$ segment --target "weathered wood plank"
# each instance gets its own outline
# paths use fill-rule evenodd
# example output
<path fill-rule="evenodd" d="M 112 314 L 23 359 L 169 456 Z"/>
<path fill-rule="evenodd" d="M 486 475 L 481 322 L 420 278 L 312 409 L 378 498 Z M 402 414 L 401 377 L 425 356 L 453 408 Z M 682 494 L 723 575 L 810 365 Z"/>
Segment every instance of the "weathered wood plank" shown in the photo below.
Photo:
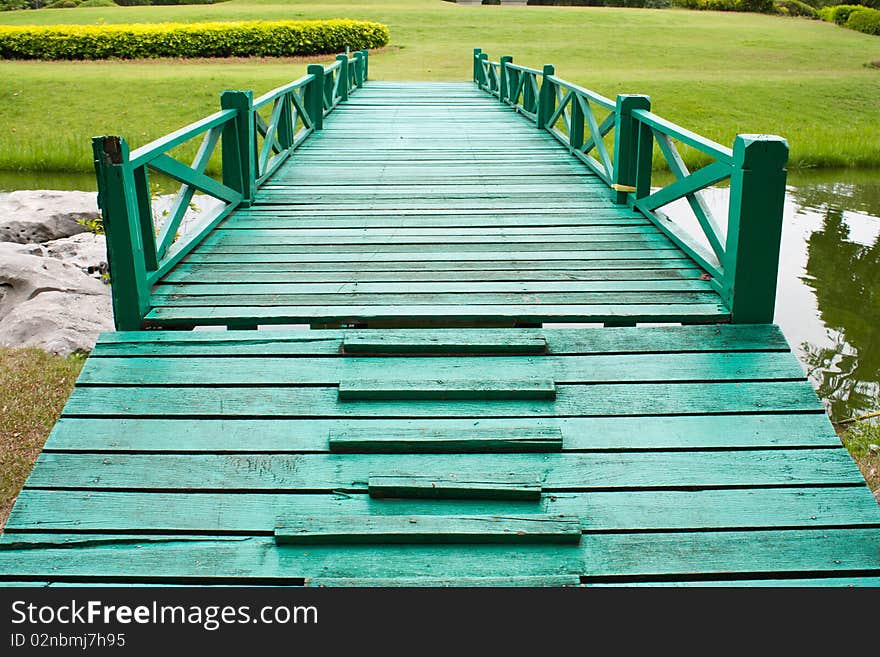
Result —
<path fill-rule="evenodd" d="M 345 358 L 309 357 L 284 358 L 242 356 L 231 350 L 226 357 L 199 356 L 159 357 L 103 357 L 90 360 L 84 367 L 78 380 L 79 385 L 124 385 L 128 386 L 189 385 L 211 386 L 218 385 L 334 385 L 349 379 L 387 379 L 421 381 L 428 372 L 432 380 L 459 379 L 485 379 L 487 371 L 499 382 L 528 378 L 550 379 L 559 384 L 616 383 L 658 381 L 743 381 L 802 380 L 804 376 L 796 357 L 785 352 L 697 353 L 663 353 L 573 356 L 538 356 L 527 359 L 515 356 L 458 357 L 444 354 L 444 349 L 468 349 L 454 343 L 440 344 L 439 356 L 405 355 L 407 346 L 394 356 L 390 355 L 395 348 L 393 342 L 380 345 L 389 356 L 349 356 Z M 431 345 L 408 343 L 414 354 L 425 353 Z M 488 348 L 500 351 L 501 347 L 471 345 L 472 351 Z"/>
<path fill-rule="evenodd" d="M 137 537 L 40 535 L 28 536 L 32 546 L 47 538 L 67 546 L 36 549 L 4 540 L 4 549 L 0 550 L 0 571 L 4 580 L 20 581 L 23 577 L 62 580 L 74 578 L 151 582 L 193 582 L 282 583 L 300 578 L 323 577 L 352 578 L 486 577 L 572 575 L 586 574 L 587 584 L 593 579 L 610 579 L 619 574 L 634 578 L 660 574 L 668 577 L 717 578 L 727 575 L 814 576 L 880 576 L 880 533 L 872 528 L 801 531 L 695 532 L 628 534 L 584 534 L 580 546 L 429 545 L 415 546 L 312 546 L 306 551 L 275 545 L 272 537 L 209 537 L 143 536 Z"/>
<path fill-rule="evenodd" d="M 471 422 L 469 427 L 457 430 L 401 427 L 386 430 L 379 428 L 350 427 L 331 429 L 328 443 L 330 451 L 336 453 L 494 453 L 536 453 L 561 451 L 563 444 L 562 432 L 556 427 L 511 427 L 499 428 L 476 426 Z"/>
<path fill-rule="evenodd" d="M 448 475 L 434 477 L 416 474 L 372 474 L 368 480 L 368 491 L 371 498 L 413 498 L 479 500 L 483 499 L 502 500 L 525 500 L 538 501 L 541 497 L 541 485 L 535 481 L 528 481 L 521 477 L 497 475 L 486 478 L 472 478 L 452 473 Z"/>
<path fill-rule="evenodd" d="M 427 577 L 405 578 L 308 578 L 305 582 L 306 587 L 428 587 L 557 587 L 580 586 L 580 577 L 573 575 L 568 576 L 484 577 Z"/>
<path fill-rule="evenodd" d="M 688 303 L 638 304 L 550 305 L 428 305 L 392 306 L 370 305 L 296 306 L 168 306 L 155 308 L 146 315 L 145 322 L 148 326 L 203 325 L 245 326 L 278 324 L 320 323 L 324 322 L 350 324 L 380 321 L 396 325 L 478 325 L 487 321 L 528 322 L 612 322 L 620 319 L 635 322 L 672 322 L 677 321 L 708 322 L 729 320 L 729 310 L 721 304 Z"/>
<path fill-rule="evenodd" d="M 533 378 L 529 379 L 474 379 L 466 378 L 432 379 L 404 378 L 393 379 L 355 378 L 341 380 L 338 387 L 339 401 L 427 400 L 555 400 L 557 390 L 554 380 Z M 345 373 L 349 377 L 355 373 Z"/>
<path fill-rule="evenodd" d="M 411 341 L 435 341 L 439 343 L 525 342 L 541 338 L 545 343 L 548 355 L 567 356 L 594 354 L 626 356 L 643 353 L 727 352 L 753 351 L 758 352 L 789 351 L 788 343 L 777 325 L 732 325 L 716 325 L 557 329 L 407 329 L 375 331 L 335 330 L 310 331 L 296 330 L 201 332 L 162 331 L 107 332 L 100 335 L 92 356 L 144 356 L 151 355 L 173 357 L 191 355 L 224 356 L 338 355 L 344 340 L 370 340 L 403 343 Z"/>
<path fill-rule="evenodd" d="M 544 355 L 548 350 L 546 337 L 538 333 L 507 333 L 493 332 L 489 334 L 461 333 L 440 334 L 420 332 L 416 333 L 389 335 L 383 332 L 378 334 L 348 333 L 344 334 L 341 345 L 342 353 L 348 355 L 370 356 L 431 355 L 467 355 L 471 356 L 506 355 Z"/>
<path fill-rule="evenodd" d="M 365 493 L 370 473 L 390 471 L 457 473 L 463 476 L 488 477 L 501 471 L 537 479 L 546 491 L 583 491 L 654 488 L 702 488 L 822 485 L 863 485 L 864 480 L 843 447 L 836 449 L 810 449 L 757 451 L 582 453 L 514 454 L 256 454 L 68 454 L 43 453 L 25 486 L 29 488 L 74 488 L 86 490 L 116 489 L 121 490 L 344 491 Z"/>
<path fill-rule="evenodd" d="M 279 544 L 314 545 L 327 544 L 484 544 L 490 543 L 507 544 L 578 544 L 582 538 L 579 518 L 559 515 L 528 514 L 485 516 L 464 515 L 350 516 L 335 515 L 319 516 L 290 516 L 277 519 L 275 527 L 275 541 Z"/>
<path fill-rule="evenodd" d="M 123 387 L 76 387 L 64 408 L 64 416 L 120 417 L 143 416 L 168 417 L 320 417 L 331 418 L 354 417 L 399 418 L 428 417 L 499 417 L 630 416 L 677 414 L 706 414 L 802 411 L 823 412 L 823 407 L 807 381 L 781 382 L 713 383 L 649 383 L 625 385 L 606 384 L 586 385 L 558 385 L 555 401 L 539 400 L 450 401 L 439 404 L 426 400 L 381 401 L 352 404 L 338 400 L 338 389 L 325 387 L 283 388 L 260 388 L 220 386 L 207 388 L 163 387 L 134 389 Z"/>
<path fill-rule="evenodd" d="M 378 499 L 361 494 L 190 492 L 23 490 L 6 526 L 7 533 L 38 532 L 93 532 L 114 533 L 153 532 L 271 535 L 277 515 L 446 514 L 492 514 L 536 512 L 579 516 L 587 532 L 646 531 L 780 529 L 878 526 L 877 505 L 865 486 L 834 487 L 726 489 L 714 490 L 616 490 L 611 492 L 547 493 L 539 502 L 522 500 Z"/>
<path fill-rule="evenodd" d="M 124 418 L 110 416 L 103 418 L 62 418 L 53 429 L 45 448 L 50 451 L 80 451 L 103 452 L 135 451 L 239 453 L 253 451 L 268 452 L 326 452 L 329 438 L 350 432 L 376 436 L 473 435 L 474 418 L 417 420 L 405 419 L 208 419 Z M 769 448 L 790 447 L 838 447 L 840 442 L 826 416 L 820 413 L 723 415 L 535 418 L 531 419 L 479 418 L 481 433 L 493 431 L 510 435 L 524 428 L 539 434 L 561 430 L 564 435 L 563 449 L 568 450 L 608 451 Z"/>

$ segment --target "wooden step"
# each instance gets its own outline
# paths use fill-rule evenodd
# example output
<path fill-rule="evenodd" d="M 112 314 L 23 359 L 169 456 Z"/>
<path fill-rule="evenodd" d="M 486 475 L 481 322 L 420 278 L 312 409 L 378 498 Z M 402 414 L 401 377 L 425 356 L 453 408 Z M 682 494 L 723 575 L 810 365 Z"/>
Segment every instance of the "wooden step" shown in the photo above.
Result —
<path fill-rule="evenodd" d="M 491 477 L 477 477 L 453 474 L 437 477 L 422 475 L 397 473 L 385 475 L 371 475 L 368 481 L 369 495 L 374 498 L 417 498 L 442 499 L 541 500 L 541 485 L 537 480 L 519 476 L 495 475 Z"/>
<path fill-rule="evenodd" d="M 547 343 L 544 335 L 524 334 L 501 335 L 496 332 L 476 336 L 471 331 L 466 334 L 439 335 L 435 332 L 424 335 L 403 335 L 393 332 L 389 334 L 380 332 L 373 335 L 356 335 L 346 334 L 343 340 L 342 349 L 344 354 L 361 356 L 458 355 L 462 356 L 521 355 L 541 355 L 547 353 Z"/>
<path fill-rule="evenodd" d="M 483 544 L 489 543 L 512 544 L 534 543 L 553 544 L 578 544 L 581 537 L 580 521 L 576 516 L 536 514 L 522 515 L 492 515 L 478 516 L 456 515 L 382 515 L 296 516 L 277 518 L 275 530 L 275 541 L 279 544 Z"/>
<path fill-rule="evenodd" d="M 338 397 L 342 401 L 399 400 L 508 400 L 539 399 L 552 400 L 556 398 L 556 386 L 554 381 L 547 379 L 487 380 L 457 379 L 397 380 L 379 379 L 360 379 L 340 382 Z"/>
<path fill-rule="evenodd" d="M 560 428 L 538 427 L 506 427 L 498 428 L 474 426 L 465 430 L 451 430 L 399 427 L 379 429 L 346 427 L 332 432 L 329 439 L 330 451 L 336 453 L 539 453 L 562 451 L 563 437 Z"/>

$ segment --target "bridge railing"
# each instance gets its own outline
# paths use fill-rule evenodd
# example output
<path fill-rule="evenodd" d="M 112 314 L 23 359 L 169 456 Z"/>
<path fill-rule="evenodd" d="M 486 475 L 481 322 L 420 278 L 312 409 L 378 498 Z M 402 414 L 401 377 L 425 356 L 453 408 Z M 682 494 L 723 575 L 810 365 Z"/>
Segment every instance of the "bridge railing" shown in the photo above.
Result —
<path fill-rule="evenodd" d="M 510 55 L 499 58 L 497 94 L 492 88 L 488 56 L 479 49 L 474 49 L 474 82 L 552 135 L 608 185 L 613 202 L 636 208 L 702 267 L 731 312 L 732 321 L 739 323 L 767 323 L 773 319 L 785 190 L 788 145 L 784 139 L 770 135 L 738 135 L 730 149 L 652 113 L 650 98 L 643 95 L 618 95 L 616 101 L 557 77 L 553 65 L 546 65 L 540 70 L 514 64 Z M 727 217 L 717 217 L 701 192 L 709 187 L 730 181 Z M 658 188 L 651 187 L 654 158 L 656 151 L 673 175 L 673 181 Z M 694 219 L 688 227 L 674 220 L 661 209 L 677 201 L 684 201 Z M 680 143 L 702 154 L 710 163 L 691 172 L 678 149 Z M 613 132 L 613 152 L 604 141 Z"/>
<path fill-rule="evenodd" d="M 221 110 L 133 151 L 122 136 L 94 137 L 93 150 L 98 188 L 98 201 L 106 234 L 115 322 L 119 330 L 139 329 L 151 306 L 151 287 L 166 273 L 185 257 L 216 225 L 238 207 L 251 205 L 257 188 L 317 130 L 323 129 L 323 119 L 367 80 L 368 52 L 360 50 L 352 56 L 340 54 L 332 65 L 310 64 L 305 76 L 270 91 L 254 100 L 252 91 L 224 91 L 220 99 Z M 160 213 L 155 210 L 150 175 L 159 174 L 180 184 L 168 209 Z M 196 193 L 218 200 L 214 210 L 205 214 L 186 231 L 179 231 Z M 192 161 L 187 165 L 175 154 L 195 140 L 201 140 Z M 206 172 L 220 145 L 220 176 L 214 177 Z"/>

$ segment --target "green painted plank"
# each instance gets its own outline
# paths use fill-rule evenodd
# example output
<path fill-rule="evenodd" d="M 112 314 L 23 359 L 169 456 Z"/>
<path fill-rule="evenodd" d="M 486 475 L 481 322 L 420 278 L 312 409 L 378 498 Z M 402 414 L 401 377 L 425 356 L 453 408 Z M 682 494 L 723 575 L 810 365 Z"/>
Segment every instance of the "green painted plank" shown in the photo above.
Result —
<path fill-rule="evenodd" d="M 197 306 L 161 307 L 151 310 L 144 319 L 147 326 L 237 325 L 271 324 L 275 323 L 286 324 L 330 322 L 355 323 L 366 321 L 385 321 L 399 324 L 403 318 L 421 324 L 427 319 L 446 325 L 476 323 L 491 321 L 564 322 L 603 322 L 624 319 L 635 322 L 672 322 L 679 321 L 700 322 L 723 321 L 729 319 L 729 311 L 721 304 L 668 303 L 664 304 L 544 305 L 500 305 L 480 306 L 460 305 L 414 306 L 348 305 L 320 306 L 269 306 L 219 307 Z"/>
<path fill-rule="evenodd" d="M 248 584 L 288 584 L 306 577 L 411 577 L 526 577 L 577 576 L 583 569 L 582 550 L 576 545 L 469 545 L 309 546 L 308 551 L 292 546 L 276 546 L 273 537 L 231 537 L 224 539 L 160 536 L 125 537 L 93 536 L 74 538 L 58 548 L 0 549 L 0 577 L 13 580 L 41 574 L 56 581 L 74 577 L 96 580 L 110 578 L 121 581 L 206 584 L 213 582 Z M 63 562 L 53 571 L 51 561 Z M 41 540 L 44 536 L 30 536 L 31 540 Z"/>
<path fill-rule="evenodd" d="M 482 262 L 498 261 L 507 262 L 536 260 L 566 262 L 566 266 L 572 266 L 568 261 L 613 260 L 658 260 L 662 259 L 685 260 L 691 263 L 678 249 L 659 249 L 620 248 L 613 250 L 543 251 L 526 250 L 476 251 L 460 252 L 456 251 L 419 253 L 414 252 L 386 254 L 336 253 L 331 252 L 305 253 L 241 253 L 229 254 L 219 253 L 212 249 L 197 249 L 184 260 L 189 264 L 220 262 L 251 263 L 344 263 L 348 266 L 380 262 L 420 262 L 423 268 L 436 262 Z"/>
<path fill-rule="evenodd" d="M 880 531 L 868 529 L 864 530 L 812 530 L 781 532 L 708 532 L 688 534 L 647 533 L 629 534 L 584 535 L 583 546 L 587 559 L 587 573 L 589 577 L 712 575 L 767 572 L 782 573 L 826 572 L 871 570 L 873 575 L 880 575 Z"/>
<path fill-rule="evenodd" d="M 575 575 L 568 576 L 484 577 L 453 577 L 379 578 L 308 578 L 304 586 L 311 587 L 436 587 L 530 587 L 559 587 L 580 586 L 580 578 Z"/>
<path fill-rule="evenodd" d="M 161 284 L 154 287 L 153 296 L 164 298 L 229 295 L 274 297 L 278 295 L 318 295 L 334 298 L 340 295 L 377 295 L 404 294 L 411 295 L 434 294 L 444 295 L 457 294 L 539 294 L 543 297 L 562 293 L 579 295 L 594 293 L 619 295 L 625 300 L 630 293 L 677 293 L 712 292 L 710 282 L 699 280 L 661 280 L 626 281 L 492 282 L 417 282 L 403 281 L 391 283 L 372 283 L 355 280 L 342 283 L 286 283 L 264 284 L 259 283 L 185 284 Z"/>
<path fill-rule="evenodd" d="M 682 581 L 657 581 L 596 584 L 590 584 L 584 585 L 591 588 L 604 587 L 634 586 L 645 587 L 739 587 L 747 588 L 762 587 L 853 587 L 880 587 L 880 576 L 823 577 L 819 576 L 811 578 L 757 579 Z"/>
<path fill-rule="evenodd" d="M 594 235 L 615 235 L 658 234 L 659 230 L 650 225 L 635 224 L 629 225 L 590 225 L 582 227 L 565 226 L 461 227 L 404 227 L 396 228 L 368 227 L 319 229 L 305 228 L 246 228 L 240 223 L 237 228 L 230 228 L 225 225 L 211 233 L 211 243 L 231 242 L 258 243 L 263 240 L 267 243 L 279 240 L 289 240 L 295 243 L 331 243 L 336 244 L 348 242 L 415 240 L 432 239 L 436 241 L 453 238 L 457 241 L 465 239 L 489 241 L 489 237 L 516 238 L 530 238 L 552 237 L 556 242 L 568 237 L 567 241 L 579 241 Z"/>
<path fill-rule="evenodd" d="M 556 385 L 553 380 L 536 378 L 524 379 L 473 379 L 467 378 L 429 379 L 400 378 L 396 376 L 392 379 L 366 378 L 345 378 L 339 382 L 338 395 L 340 401 L 428 400 L 551 400 L 556 398 Z M 344 374 L 348 376 L 358 376 L 353 372 Z"/>
<path fill-rule="evenodd" d="M 541 486 L 538 482 L 525 480 L 521 477 L 497 475 L 487 478 L 471 478 L 453 473 L 443 476 L 436 476 L 396 473 L 398 474 L 372 474 L 368 480 L 368 491 L 371 498 L 413 498 L 479 500 L 485 499 L 498 500 L 525 500 L 538 501 L 541 497 Z"/>
<path fill-rule="evenodd" d="M 494 270 L 519 271 L 520 280 L 527 280 L 528 272 L 552 270 L 571 270 L 603 272 L 610 270 L 654 271 L 659 270 L 693 270 L 694 263 L 682 255 L 676 256 L 674 251 L 657 251 L 654 257 L 637 258 L 633 260 L 616 258 L 555 261 L 531 260 L 440 260 L 421 263 L 414 261 L 360 262 L 356 263 L 316 262 L 289 263 L 285 262 L 259 262 L 249 263 L 233 262 L 182 263 L 177 267 L 195 270 L 222 272 L 228 276 L 245 273 L 258 274 L 262 272 L 283 273 L 288 277 L 284 280 L 298 280 L 293 276 L 313 272 L 342 272 L 355 274 L 365 272 L 424 272 L 438 273 L 442 276 L 444 272 L 462 272 L 478 276 Z"/>
<path fill-rule="evenodd" d="M 670 248 L 671 241 L 662 234 L 621 230 L 607 233 L 557 234 L 548 233 L 533 235 L 446 235 L 375 235 L 370 232 L 360 235 L 298 236 L 254 234 L 241 231 L 226 231 L 232 235 L 218 235 L 201 243 L 200 249 L 221 252 L 247 252 L 247 247 L 259 246 L 266 252 L 297 252 L 296 249 L 311 247 L 318 251 L 337 250 L 347 252 L 359 252 L 380 246 L 389 252 L 410 252 L 421 248 L 450 251 L 497 250 L 539 250 L 613 248 L 616 242 L 660 248 Z"/>
<path fill-rule="evenodd" d="M 562 432 L 556 427 L 530 427 L 518 426 L 497 428 L 475 425 L 472 421 L 469 427 L 456 431 L 440 428 L 397 427 L 386 430 L 361 427 L 331 428 L 328 443 L 331 452 L 341 453 L 524 453 L 558 452 L 562 450 L 563 440 Z"/>
<path fill-rule="evenodd" d="M 339 420 L 317 419 L 167 419 L 163 417 L 149 419 L 109 417 L 105 418 L 62 418 L 53 429 L 45 448 L 50 451 L 140 451 L 241 453 L 250 451 L 271 452 L 327 452 L 329 436 L 361 432 L 373 435 L 454 435 L 473 431 L 475 419 L 351 419 Z M 562 429 L 565 450 L 615 451 L 689 449 L 807 447 L 839 447 L 840 442 L 826 416 L 818 413 L 796 414 L 725 415 L 539 418 L 529 419 L 479 418 L 481 432 L 511 433 L 527 427 L 536 434 Z"/>
<path fill-rule="evenodd" d="M 161 284 L 183 283 L 188 284 L 251 284 L 266 283 L 285 284 L 294 279 L 296 284 L 315 283 L 319 284 L 382 283 L 409 283 L 424 282 L 436 284 L 447 282 L 467 282 L 479 284 L 490 282 L 513 282 L 519 284 L 538 281 L 583 281 L 602 285 L 607 281 L 632 281 L 646 283 L 665 281 L 694 280 L 700 278 L 702 271 L 684 266 L 675 268 L 653 269 L 624 268 L 620 269 L 508 269 L 462 270 L 408 271 L 404 269 L 381 271 L 338 270 L 334 271 L 302 271 L 292 272 L 288 267 L 252 267 L 223 264 L 217 265 L 187 265 L 180 265 L 162 278 Z"/>
<path fill-rule="evenodd" d="M 545 491 L 614 489 L 826 485 L 863 485 L 864 480 L 843 447 L 836 449 L 712 452 L 589 453 L 531 454 L 363 454 L 355 456 L 350 454 L 65 454 L 43 453 L 25 485 L 29 488 L 61 488 L 146 490 L 329 491 L 366 492 L 369 474 L 383 471 L 436 472 L 485 477 L 501 472 L 512 472 L 540 480 Z"/>
<path fill-rule="evenodd" d="M 540 241 L 534 243 L 522 242 L 490 242 L 461 244 L 439 241 L 411 244 L 407 243 L 365 244 L 350 243 L 341 245 L 324 244 L 318 245 L 300 244 L 286 244 L 280 240 L 275 244 L 210 244 L 200 246 L 198 253 L 217 257 L 259 253 L 268 256 L 296 256 L 310 253 L 316 257 L 325 254 L 349 255 L 356 260 L 366 253 L 374 255 L 379 251 L 385 260 L 405 259 L 409 254 L 418 253 L 441 255 L 462 255 L 475 253 L 496 255 L 487 255 L 487 259 L 498 259 L 497 254 L 511 252 L 520 253 L 527 252 L 538 258 L 544 253 L 588 252 L 613 250 L 620 251 L 638 250 L 677 251 L 677 247 L 666 236 L 645 236 L 611 235 L 604 239 L 575 242 L 571 241 L 549 242 L 542 236 Z M 568 259 L 575 259 L 569 254 Z"/>
<path fill-rule="evenodd" d="M 619 304 L 623 306 L 642 305 L 682 304 L 705 305 L 721 303 L 720 296 L 714 292 L 592 292 L 585 293 L 567 292 L 560 293 L 546 292 L 508 293 L 475 291 L 456 293 L 418 293 L 364 294 L 359 293 L 317 294 L 277 294 L 167 295 L 153 292 L 151 299 L 152 308 L 191 308 L 206 307 L 217 308 L 254 307 L 271 308 L 327 306 L 390 307 L 406 308 L 419 305 L 421 314 L 434 305 L 442 307 L 460 303 L 469 307 L 484 307 L 514 305 L 555 306 L 578 305 L 582 306 Z M 540 307 L 534 312 L 541 313 Z"/>
<path fill-rule="evenodd" d="M 4 579 L 19 581 L 24 577 L 63 580 L 73 578 L 205 583 L 213 581 L 271 583 L 311 577 L 359 578 L 484 577 L 574 575 L 586 572 L 588 578 L 624 576 L 709 577 L 769 575 L 818 576 L 880 576 L 880 534 L 874 529 L 827 529 L 808 531 L 696 532 L 583 535 L 580 546 L 429 545 L 417 546 L 310 546 L 307 551 L 276 545 L 271 537 L 198 538 L 189 541 L 173 536 L 111 537 L 70 537 L 65 547 L 0 549 L 0 569 Z M 40 541 L 42 534 L 28 538 Z"/>
<path fill-rule="evenodd" d="M 382 515 L 543 513 L 577 515 L 588 532 L 669 531 L 704 529 L 729 530 L 877 526 L 880 522 L 880 511 L 866 486 L 814 488 L 771 488 L 704 490 L 622 490 L 611 492 L 547 493 L 538 502 L 526 500 L 376 499 L 363 494 L 269 493 L 132 492 L 45 490 L 23 490 L 6 524 L 7 534 L 30 532 L 99 532 L 110 533 L 159 532 L 242 533 L 271 535 L 277 515 L 307 514 L 312 515 Z"/>
<path fill-rule="evenodd" d="M 76 387 L 64 408 L 64 416 L 123 417 L 134 416 L 237 417 L 380 417 L 384 418 L 443 417 L 496 417 L 633 416 L 675 414 L 705 414 L 801 411 L 824 412 L 809 382 L 779 382 L 709 383 L 668 383 L 572 385 L 558 385 L 556 400 L 520 401 L 513 400 L 449 401 L 440 404 L 417 400 L 367 402 L 351 404 L 338 400 L 338 389 L 330 387 L 278 388 L 260 388 L 220 386 L 201 389 L 184 387 L 138 388 L 112 387 Z"/>
<path fill-rule="evenodd" d="M 207 356 L 97 358 L 87 361 L 78 380 L 79 385 L 201 385 L 333 385 L 355 379 L 400 386 L 408 379 L 423 385 L 427 372 L 432 380 L 482 380 L 487 389 L 493 388 L 486 379 L 487 371 L 501 385 L 520 379 L 544 379 L 558 384 L 615 383 L 657 381 L 738 381 L 803 380 L 804 376 L 796 356 L 783 352 L 630 354 L 578 356 L 477 356 L 455 357 L 446 354 L 469 350 L 465 343 L 426 344 L 391 342 L 382 342 L 378 356 L 334 358 L 318 357 L 277 358 L 241 356 L 236 349 L 227 350 L 227 357 Z M 499 345 L 471 344 L 471 353 L 502 351 Z M 433 349 L 439 349 L 435 357 L 417 356 Z M 540 342 L 518 347 L 539 350 Z M 368 350 L 377 343 L 366 342 Z"/>
<path fill-rule="evenodd" d="M 517 515 L 477 516 L 473 515 L 341 516 L 337 515 L 319 516 L 291 516 L 279 518 L 275 526 L 275 540 L 277 544 L 313 545 L 328 544 L 519 544 L 578 544 L 582 538 L 579 518 L 565 516 L 538 514 Z"/>
<path fill-rule="evenodd" d="M 270 332 L 238 331 L 210 332 L 151 331 L 127 331 L 101 333 L 92 355 L 138 356 L 231 355 L 338 355 L 344 341 L 379 340 L 400 344 L 421 341 L 449 344 L 457 343 L 482 344 L 516 342 L 526 344 L 535 339 L 542 341 L 549 355 L 613 354 L 622 356 L 644 353 L 725 352 L 756 351 L 789 351 L 788 343 L 777 325 L 718 325 L 594 328 L 512 329 L 411 329 L 384 330 L 380 333 L 370 330 L 329 330 L 313 331 L 276 329 Z"/>
<path fill-rule="evenodd" d="M 400 334 L 345 333 L 341 341 L 342 354 L 366 356 L 433 355 L 460 355 L 477 356 L 500 355 L 542 355 L 548 352 L 547 341 L 544 335 L 533 333 L 522 333 L 492 332 L 488 334 L 463 333 L 435 334 L 426 334 L 420 331 L 416 333 Z"/>

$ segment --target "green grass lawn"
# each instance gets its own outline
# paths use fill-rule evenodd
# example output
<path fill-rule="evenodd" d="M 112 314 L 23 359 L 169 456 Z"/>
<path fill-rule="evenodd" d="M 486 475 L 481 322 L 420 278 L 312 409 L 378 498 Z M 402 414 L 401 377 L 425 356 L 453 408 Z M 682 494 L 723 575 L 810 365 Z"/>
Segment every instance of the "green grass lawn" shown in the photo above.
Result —
<path fill-rule="evenodd" d="M 470 51 L 479 45 L 494 58 L 511 53 L 517 62 L 537 66 L 554 63 L 560 76 L 611 96 L 622 92 L 651 94 L 656 113 L 728 145 L 737 132 L 778 133 L 790 139 L 793 166 L 880 166 L 880 69 L 866 65 L 880 58 L 880 38 L 817 21 L 750 14 L 604 8 L 461 6 L 439 0 L 288 0 L 235 0 L 215 5 L 73 9 L 0 13 L 0 23 L 25 24 L 323 18 L 341 17 L 377 20 L 391 27 L 391 45 L 370 59 L 373 79 L 418 80 L 467 80 L 470 75 Z M 226 88 L 252 88 L 258 93 L 303 74 L 304 63 L 296 60 L 182 61 L 161 60 L 144 62 L 0 62 L 0 169 L 89 170 L 89 137 L 95 134 L 124 134 L 135 147 L 216 109 L 220 91 Z"/>

